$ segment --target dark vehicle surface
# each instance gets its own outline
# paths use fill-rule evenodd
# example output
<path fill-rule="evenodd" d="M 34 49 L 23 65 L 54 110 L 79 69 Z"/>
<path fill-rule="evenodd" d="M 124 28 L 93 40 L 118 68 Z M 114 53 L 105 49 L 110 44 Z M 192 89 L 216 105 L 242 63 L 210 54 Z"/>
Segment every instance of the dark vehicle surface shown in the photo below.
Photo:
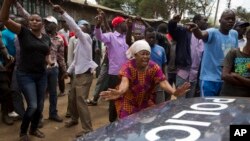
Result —
<path fill-rule="evenodd" d="M 77 141 L 196 141 L 230 141 L 230 125 L 250 125 L 250 98 L 228 97 L 207 97 L 205 98 L 195 98 L 176 100 L 166 102 L 156 106 L 148 108 L 142 111 L 129 116 L 123 119 L 119 120 L 88 134 L 77 139 Z"/>

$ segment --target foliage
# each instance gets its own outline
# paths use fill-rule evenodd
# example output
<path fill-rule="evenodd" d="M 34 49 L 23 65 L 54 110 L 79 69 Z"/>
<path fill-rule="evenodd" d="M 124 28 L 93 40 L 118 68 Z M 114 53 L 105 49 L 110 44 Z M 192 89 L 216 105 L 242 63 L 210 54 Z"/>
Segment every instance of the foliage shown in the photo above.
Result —
<path fill-rule="evenodd" d="M 204 15 L 208 17 L 211 15 L 213 8 L 216 2 L 215 0 L 190 0 L 187 5 L 188 5 L 188 12 L 189 14 L 193 14 L 193 15 L 197 13 Z"/>
<path fill-rule="evenodd" d="M 187 12 L 189 14 L 193 15 L 197 13 L 207 15 L 205 16 L 210 16 L 212 9 L 213 5 L 214 7 L 215 0 L 97 0 L 99 4 L 112 8 L 122 10 L 126 13 L 129 14 L 137 15 L 137 14 L 143 17 L 150 18 L 156 18 L 161 17 L 164 19 L 169 19 L 172 12 L 175 13 L 183 14 Z"/>
<path fill-rule="evenodd" d="M 101 0 L 96 2 L 99 2 L 99 4 L 109 7 L 115 9 L 122 10 L 121 6 L 124 2 L 124 0 Z"/>
<path fill-rule="evenodd" d="M 239 19 L 245 21 L 250 21 L 250 12 L 249 12 L 244 8 L 240 6 L 236 8 L 236 14 Z"/>
<path fill-rule="evenodd" d="M 155 18 L 159 17 L 168 18 L 168 17 L 170 14 L 169 4 L 168 6 L 166 1 L 165 3 L 165 0 L 153 0 L 155 1 L 149 0 L 142 0 L 139 4 L 138 10 L 138 14 L 144 17 L 149 18 Z"/>

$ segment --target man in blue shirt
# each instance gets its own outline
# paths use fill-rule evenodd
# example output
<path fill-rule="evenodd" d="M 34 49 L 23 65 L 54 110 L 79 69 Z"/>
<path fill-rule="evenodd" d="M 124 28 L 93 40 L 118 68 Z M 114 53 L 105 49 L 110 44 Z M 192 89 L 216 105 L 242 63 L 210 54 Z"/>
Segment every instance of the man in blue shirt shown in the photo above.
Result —
<path fill-rule="evenodd" d="M 10 55 L 15 56 L 16 52 L 15 45 L 14 46 L 15 37 L 16 37 L 15 33 L 14 33 L 8 29 L 7 28 L 3 30 L 2 33 L 2 38 L 3 42 L 7 49 Z"/>
<path fill-rule="evenodd" d="M 159 65 L 163 72 L 166 74 L 165 72 L 166 62 L 167 64 L 166 54 L 164 48 L 156 44 L 156 31 L 151 27 L 150 27 L 145 30 L 145 39 L 149 44 L 151 48 L 151 54 L 150 59 Z M 156 101 L 155 99 L 156 104 L 158 104 L 165 101 L 165 95 L 163 90 L 159 87 L 156 90 Z"/>
<path fill-rule="evenodd" d="M 0 56 L 4 57 L 5 65 L 4 67 L 4 62 L 0 60 L 0 97 L 2 117 L 1 116 L 3 123 L 4 123 L 8 125 L 13 125 L 13 119 L 8 116 L 8 112 L 9 112 L 13 111 L 14 107 L 13 106 L 12 98 L 11 96 L 13 92 L 10 88 L 9 85 L 10 85 L 10 81 L 8 77 L 7 70 L 8 66 L 13 63 L 13 57 L 9 55 L 7 50 L 4 45 L 2 41 L 2 35 L 0 30 Z M 1 24 L 0 22 L 0 26 L 1 28 Z"/>
<path fill-rule="evenodd" d="M 196 24 L 192 23 L 188 24 L 190 27 L 190 29 L 198 39 L 203 39 L 203 40 L 205 44 L 204 52 L 202 60 L 201 69 L 200 79 L 201 83 L 200 82 L 201 92 L 201 96 L 218 96 L 220 92 L 222 84 L 223 83 L 221 77 L 222 70 L 222 66 L 224 59 L 225 55 L 227 54 L 230 49 L 238 47 L 238 35 L 236 31 L 232 29 L 235 23 L 235 13 L 231 10 L 225 10 L 222 14 L 220 20 L 219 19 L 220 25 L 219 29 L 213 28 L 208 29 L 204 31 L 201 31 Z"/>

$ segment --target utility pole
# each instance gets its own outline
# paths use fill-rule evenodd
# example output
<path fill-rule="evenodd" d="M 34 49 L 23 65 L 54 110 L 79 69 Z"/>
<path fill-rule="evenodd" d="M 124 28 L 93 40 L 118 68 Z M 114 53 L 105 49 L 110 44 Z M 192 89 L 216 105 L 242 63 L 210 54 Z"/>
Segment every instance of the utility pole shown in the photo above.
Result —
<path fill-rule="evenodd" d="M 218 11 L 219 7 L 220 0 L 217 0 L 217 5 L 215 14 L 214 25 L 215 26 L 217 18 Z"/>
<path fill-rule="evenodd" d="M 231 7 L 231 0 L 228 0 L 228 9 L 232 8 Z"/>

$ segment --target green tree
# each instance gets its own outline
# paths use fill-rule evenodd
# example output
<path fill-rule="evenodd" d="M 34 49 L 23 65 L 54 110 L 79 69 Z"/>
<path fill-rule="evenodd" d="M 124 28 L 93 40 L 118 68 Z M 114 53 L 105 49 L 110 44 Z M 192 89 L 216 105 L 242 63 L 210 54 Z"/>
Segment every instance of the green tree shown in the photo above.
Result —
<path fill-rule="evenodd" d="M 250 12 L 249 12 L 244 8 L 240 6 L 236 8 L 236 14 L 239 19 L 245 21 L 250 21 Z"/>
<path fill-rule="evenodd" d="M 195 13 L 203 14 L 207 16 L 210 16 L 215 0 L 97 0 L 99 4 L 115 9 L 123 10 L 125 13 L 130 14 L 137 15 L 137 14 L 143 17 L 150 18 L 155 18 L 162 17 L 162 18 L 167 20 L 170 18 L 171 12 L 182 14 L 186 12 L 187 12 L 192 15 L 197 14 Z"/>
<path fill-rule="evenodd" d="M 115 9 L 122 10 L 127 14 L 134 14 L 138 13 L 138 7 L 139 3 L 143 0 L 97 0 L 98 3 L 104 6 L 109 7 Z"/>
<path fill-rule="evenodd" d="M 138 14 L 144 17 L 149 18 L 155 17 L 156 13 L 158 15 L 160 12 L 159 8 L 160 10 L 162 7 L 161 8 L 159 7 L 161 4 L 159 0 L 149 1 L 151 0 L 142 0 L 139 4 L 138 11 L 139 13 Z"/>
<path fill-rule="evenodd" d="M 215 0 L 191 0 L 187 2 L 188 4 L 187 3 L 188 7 L 188 12 L 189 14 L 193 14 L 193 15 L 198 13 L 199 14 L 205 15 L 205 16 L 209 17 L 211 14 L 214 6 L 216 2 Z"/>
<path fill-rule="evenodd" d="M 99 2 L 98 0 L 99 4 L 107 7 L 119 10 L 122 10 L 121 5 L 124 4 L 124 0 L 99 0 Z"/>

